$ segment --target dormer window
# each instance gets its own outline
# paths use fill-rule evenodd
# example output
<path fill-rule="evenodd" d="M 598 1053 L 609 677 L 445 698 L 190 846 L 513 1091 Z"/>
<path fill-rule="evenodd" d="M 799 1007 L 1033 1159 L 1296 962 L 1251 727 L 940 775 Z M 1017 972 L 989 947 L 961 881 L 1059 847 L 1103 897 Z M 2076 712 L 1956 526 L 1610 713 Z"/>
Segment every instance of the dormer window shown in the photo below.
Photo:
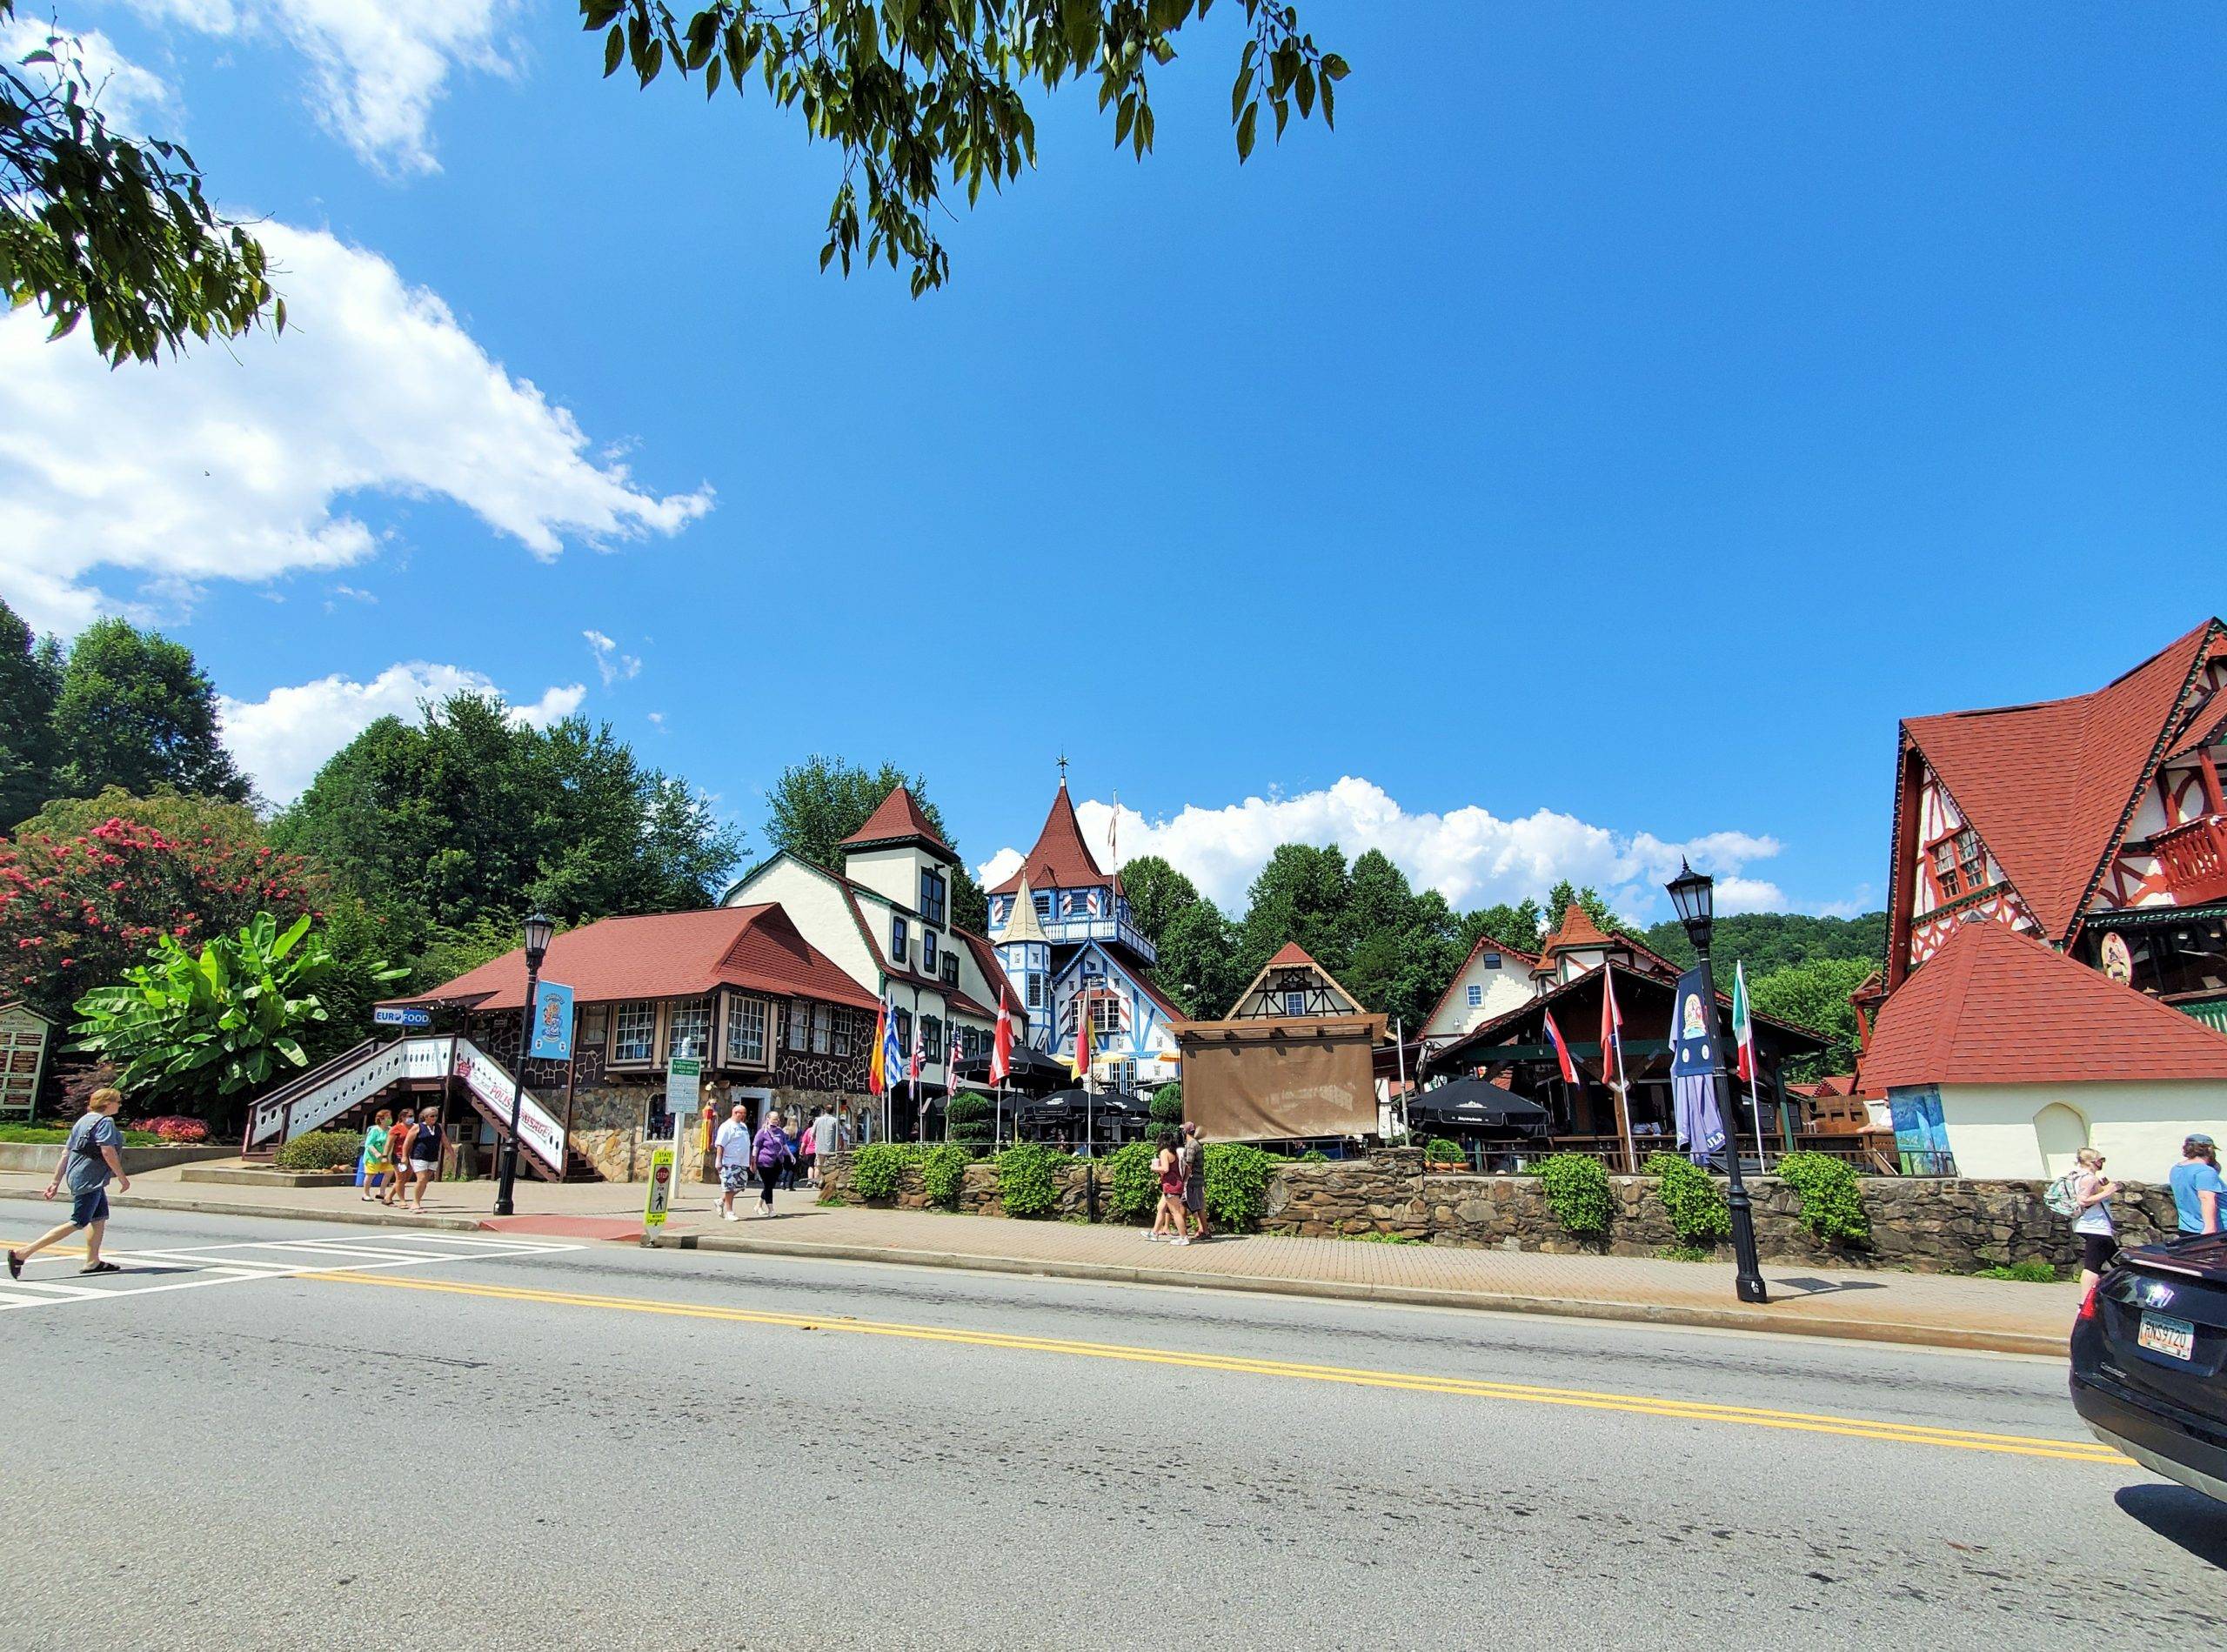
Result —
<path fill-rule="evenodd" d="M 923 868 L 920 873 L 920 907 L 925 925 L 940 928 L 946 924 L 947 884 L 945 873 L 933 868 Z M 932 954 L 928 961 L 933 964 Z"/>
<path fill-rule="evenodd" d="M 959 974 L 959 960 L 956 952 L 946 949 L 944 953 L 941 962 L 941 979 L 946 986 L 954 987 L 958 985 Z"/>
<path fill-rule="evenodd" d="M 1985 855 L 1974 830 L 1967 826 L 1936 840 L 1929 846 L 1935 880 L 1942 901 L 1951 900 L 1981 888 L 1985 883 Z"/>
<path fill-rule="evenodd" d="M 892 920 L 891 941 L 892 960 L 895 964 L 905 965 L 908 960 L 908 922 L 904 917 L 893 915 Z"/>

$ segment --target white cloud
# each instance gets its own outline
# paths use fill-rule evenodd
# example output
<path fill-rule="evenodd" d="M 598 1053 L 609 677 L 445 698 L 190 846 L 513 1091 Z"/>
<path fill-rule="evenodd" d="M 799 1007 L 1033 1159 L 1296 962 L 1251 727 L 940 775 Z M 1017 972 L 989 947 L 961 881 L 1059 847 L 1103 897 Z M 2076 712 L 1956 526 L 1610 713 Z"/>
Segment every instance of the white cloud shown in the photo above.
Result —
<path fill-rule="evenodd" d="M 77 55 L 84 70 L 91 101 L 112 130 L 144 134 L 160 125 L 164 136 L 176 136 L 183 114 L 174 90 L 163 77 L 127 59 L 103 31 L 73 27 L 67 20 L 53 21 L 46 17 L 19 17 L 0 28 L 0 57 L 13 65 L 30 52 L 46 48 L 50 34 L 75 38 Z M 29 72 L 50 80 L 55 77 L 55 65 L 40 65 Z"/>
<path fill-rule="evenodd" d="M 658 711 L 652 711 L 646 714 L 648 721 L 661 731 L 666 727 L 666 718 L 664 712 Z"/>
<path fill-rule="evenodd" d="M 631 679 L 639 674 L 642 663 L 640 658 L 621 652 L 612 638 L 598 630 L 589 629 L 582 633 L 590 646 L 604 686 L 607 687 L 622 679 Z"/>
<path fill-rule="evenodd" d="M 340 569 L 372 556 L 382 539 L 342 503 L 364 492 L 453 500 L 544 560 L 556 559 L 568 538 L 594 543 L 676 532 L 711 507 L 709 490 L 659 497 L 639 489 L 625 466 L 591 460 L 588 439 L 571 412 L 488 357 L 437 295 L 406 284 L 386 260 L 322 233 L 269 223 L 259 229 L 290 297 L 291 324 L 283 338 L 257 334 L 226 348 L 202 348 L 159 367 L 110 371 L 83 331 L 52 344 L 30 306 L 0 318 L 0 591 L 37 626 L 72 632 L 98 613 L 132 606 L 89 580 L 103 566 L 138 577 L 138 600 L 189 601 L 199 582 L 217 578 L 260 582 L 301 569 Z"/>
<path fill-rule="evenodd" d="M 1647 917 L 1667 906 L 1661 886 L 1678 871 L 1682 856 L 1716 877 L 1720 911 L 1785 909 L 1787 899 L 1776 884 L 1740 874 L 1749 863 L 1776 856 L 1782 846 L 1775 838 L 1734 832 L 1715 832 L 1680 843 L 1642 832 L 1627 835 L 1546 808 L 1508 820 L 1474 806 L 1440 813 L 1410 813 L 1374 782 L 1348 776 L 1325 790 L 1210 807 L 1188 806 L 1173 818 L 1153 822 L 1126 806 L 1120 812 L 1119 842 L 1123 859 L 1152 853 L 1167 859 L 1227 911 L 1241 912 L 1251 880 L 1277 846 L 1287 842 L 1341 845 L 1350 859 L 1373 848 L 1384 852 L 1419 886 L 1435 887 L 1458 909 L 1542 896 L 1559 879 L 1594 886 L 1628 917 Z M 1087 840 L 1104 863 L 1112 806 L 1093 799 L 1077 804 L 1077 817 Z M 1007 846 L 982 864 L 978 874 L 986 886 L 1000 881 L 1021 864 L 1021 853 Z"/>
<path fill-rule="evenodd" d="M 432 113 L 452 71 L 462 68 L 507 75 L 512 69 L 509 22 L 516 0 L 129 0 L 134 10 L 148 17 L 223 37 L 278 35 L 303 54 L 311 69 L 312 86 L 307 101 L 315 116 L 368 164 L 385 171 L 424 173 L 438 171 L 431 132 Z"/>
<path fill-rule="evenodd" d="M 219 711 L 226 745 L 262 794 L 276 804 L 290 802 L 304 790 L 327 759 L 381 717 L 391 715 L 414 721 L 423 703 L 441 701 L 462 692 L 492 696 L 500 692 L 485 674 L 456 665 L 414 661 L 391 665 L 366 683 L 338 673 L 302 685 L 274 688 L 260 701 L 219 697 Z M 584 684 L 550 688 L 532 704 L 518 706 L 512 714 L 520 722 L 540 728 L 576 711 L 586 694 Z"/>

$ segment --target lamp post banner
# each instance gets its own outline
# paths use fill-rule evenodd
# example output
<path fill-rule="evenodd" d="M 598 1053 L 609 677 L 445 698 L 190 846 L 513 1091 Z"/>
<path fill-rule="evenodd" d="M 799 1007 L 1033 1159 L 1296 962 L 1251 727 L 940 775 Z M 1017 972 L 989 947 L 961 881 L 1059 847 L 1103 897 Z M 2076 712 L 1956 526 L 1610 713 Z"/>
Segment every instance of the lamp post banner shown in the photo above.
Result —
<path fill-rule="evenodd" d="M 535 1003 L 532 1038 L 529 1053 L 532 1058 L 561 1061 L 571 1060 L 574 1017 L 574 993 L 571 987 L 543 980 L 538 985 Z"/>
<path fill-rule="evenodd" d="M 1699 966 L 1682 973 L 1676 983 L 1669 1033 L 1673 1056 L 1672 1080 L 1675 1117 L 1678 1135 L 1689 1157 L 1699 1165 L 1725 1149 L 1726 1139 L 1714 1080 L 1722 1060 L 1721 1038 L 1713 1011 L 1708 971 Z"/>

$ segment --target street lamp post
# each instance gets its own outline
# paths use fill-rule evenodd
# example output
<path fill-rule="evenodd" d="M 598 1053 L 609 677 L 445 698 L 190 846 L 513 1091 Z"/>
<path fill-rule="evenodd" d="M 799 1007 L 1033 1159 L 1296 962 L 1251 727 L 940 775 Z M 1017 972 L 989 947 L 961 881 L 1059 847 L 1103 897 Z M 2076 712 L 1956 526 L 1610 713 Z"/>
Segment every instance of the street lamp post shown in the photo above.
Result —
<path fill-rule="evenodd" d="M 538 912 L 526 919 L 524 926 L 527 980 L 507 1140 L 503 1143 L 494 1215 L 509 1216 L 514 1213 L 513 1193 L 516 1171 L 524 1071 L 532 1043 L 538 973 L 553 934 L 554 921 Z"/>
<path fill-rule="evenodd" d="M 1709 1083 L 1722 1120 L 1727 1121 L 1728 1203 L 1735 1259 L 1735 1290 L 1742 1302 L 1767 1303 L 1768 1289 L 1760 1274 L 1750 1198 L 1741 1169 L 1736 1105 L 1726 1086 L 1721 1032 L 1709 949 L 1713 930 L 1713 879 L 1694 872 L 1682 859 L 1682 873 L 1667 886 L 1677 915 L 1697 955 L 1702 1000 L 1708 1024 Z"/>

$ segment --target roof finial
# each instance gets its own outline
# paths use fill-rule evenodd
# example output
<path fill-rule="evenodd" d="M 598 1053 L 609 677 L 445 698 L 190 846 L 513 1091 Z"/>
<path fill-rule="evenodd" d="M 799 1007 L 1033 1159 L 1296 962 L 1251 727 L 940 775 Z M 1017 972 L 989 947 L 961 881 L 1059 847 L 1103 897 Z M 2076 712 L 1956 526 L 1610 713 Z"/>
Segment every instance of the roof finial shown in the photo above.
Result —
<path fill-rule="evenodd" d="M 1060 771 L 1060 788 L 1065 791 L 1067 785 L 1067 771 L 1069 765 L 1063 750 L 1056 761 Z"/>

